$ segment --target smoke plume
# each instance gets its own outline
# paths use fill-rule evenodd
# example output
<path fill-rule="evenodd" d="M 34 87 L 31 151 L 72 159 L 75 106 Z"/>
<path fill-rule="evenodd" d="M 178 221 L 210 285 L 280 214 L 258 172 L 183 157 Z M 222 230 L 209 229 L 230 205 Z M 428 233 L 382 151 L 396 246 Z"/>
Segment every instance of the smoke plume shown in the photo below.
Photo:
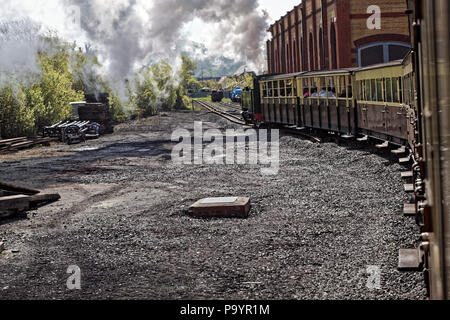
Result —
<path fill-rule="evenodd" d="M 258 0 L 93 0 L 57 0 L 44 2 L 56 4 L 65 14 L 64 28 L 68 28 L 69 22 L 79 25 L 78 38 L 92 44 L 103 67 L 100 72 L 116 86 L 122 87 L 127 79 L 133 77 L 136 71 L 163 58 L 167 59 L 175 68 L 179 63 L 176 58 L 183 49 L 183 45 L 186 41 L 183 29 L 187 23 L 200 19 L 207 23 L 214 35 L 214 41 L 209 51 L 227 53 L 229 57 L 244 61 L 256 71 L 262 71 L 264 66 L 263 45 L 265 37 L 268 17 L 267 13 L 258 11 Z M 19 66 L 24 62 L 31 66 L 34 62 L 28 53 L 38 50 L 38 44 L 31 41 L 28 49 L 21 50 L 25 42 L 16 41 L 12 39 L 2 43 L 0 49 L 0 73 L 11 66 Z M 17 10 L 24 1 L 18 2 L 14 1 L 16 5 L 6 5 L 2 7 L 2 19 L 15 16 L 18 11 L 28 13 L 32 10 Z M 21 58 L 3 58 L 18 50 L 27 54 Z M 58 30 L 63 37 L 70 33 L 65 30 Z M 2 0 L 7 4 L 12 0 Z M 71 42 L 75 39 L 64 39 Z"/>

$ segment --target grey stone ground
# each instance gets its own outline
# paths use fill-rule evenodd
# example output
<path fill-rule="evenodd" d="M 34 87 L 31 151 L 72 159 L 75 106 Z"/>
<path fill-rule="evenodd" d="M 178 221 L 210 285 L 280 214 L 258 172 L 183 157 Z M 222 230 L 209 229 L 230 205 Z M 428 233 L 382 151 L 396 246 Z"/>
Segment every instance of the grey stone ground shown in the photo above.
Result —
<path fill-rule="evenodd" d="M 216 117 L 202 113 L 176 113 L 118 128 L 115 134 L 84 144 L 72 146 L 60 145 L 27 151 L 0 159 L 0 180 L 62 194 L 61 201 L 29 215 L 29 219 L 18 219 L 0 222 L 0 236 L 9 251 L 0 256 L 0 299 L 325 299 L 422 299 L 424 295 L 422 274 L 401 273 L 396 270 L 399 247 L 414 247 L 417 231 L 414 221 L 401 216 L 401 206 L 408 198 L 403 192 L 399 165 L 379 155 L 331 143 L 318 145 L 290 136 L 281 138 L 281 169 L 278 175 L 270 177 L 262 176 L 258 166 L 175 166 L 169 161 L 173 144 L 170 140 L 171 131 L 177 126 L 191 128 L 194 120 L 210 121 L 204 126 L 224 128 L 229 125 Z M 248 220 L 195 220 L 184 215 L 183 210 L 203 196 L 251 196 L 254 207 Z M 82 272 L 82 290 L 69 292 L 66 287 L 68 265 L 78 265 Z M 370 277 L 366 272 L 368 265 L 381 269 L 381 289 L 371 290 L 366 286 Z"/>

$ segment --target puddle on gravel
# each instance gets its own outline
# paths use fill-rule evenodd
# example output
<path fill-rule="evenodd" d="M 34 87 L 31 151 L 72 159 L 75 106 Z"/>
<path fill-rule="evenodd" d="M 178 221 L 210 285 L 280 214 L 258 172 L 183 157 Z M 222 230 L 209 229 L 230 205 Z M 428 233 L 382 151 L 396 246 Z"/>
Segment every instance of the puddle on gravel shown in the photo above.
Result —
<path fill-rule="evenodd" d="M 140 148 L 128 146 L 114 146 L 112 147 L 108 147 L 101 151 L 101 152 L 110 153 L 115 153 L 130 152 L 135 151 Z"/>
<path fill-rule="evenodd" d="M 74 150 L 76 152 L 93 151 L 97 150 L 100 148 L 97 146 L 84 146 L 86 147 L 82 147 Z"/>

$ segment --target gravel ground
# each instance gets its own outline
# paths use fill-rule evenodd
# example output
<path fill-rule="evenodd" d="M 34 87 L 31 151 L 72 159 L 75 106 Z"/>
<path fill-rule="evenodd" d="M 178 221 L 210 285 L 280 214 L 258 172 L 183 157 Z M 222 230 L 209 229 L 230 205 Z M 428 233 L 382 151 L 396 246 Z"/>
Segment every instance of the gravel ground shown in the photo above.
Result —
<path fill-rule="evenodd" d="M 400 210 L 408 197 L 404 194 L 399 165 L 385 157 L 360 149 L 328 143 L 318 145 L 292 136 L 281 137 L 281 167 L 278 176 L 261 176 L 261 167 L 248 165 L 220 166 L 203 165 L 176 166 L 171 163 L 171 131 L 177 127 L 192 128 L 194 120 L 203 120 L 205 128 L 227 128 L 232 126 L 211 114 L 182 112 L 118 127 L 115 134 L 82 144 L 69 146 L 59 144 L 0 157 L 0 181 L 37 188 L 46 192 L 59 192 L 63 200 L 28 215 L 28 219 L 17 219 L 0 222 L 0 237 L 5 243 L 7 251 L 0 255 L 0 299 L 424 299 L 423 276 L 419 273 L 401 273 L 396 270 L 399 249 L 415 246 L 417 230 L 413 220 L 403 217 Z M 187 217 L 183 211 L 200 198 L 215 196 L 251 196 L 253 207 L 248 220 L 200 220 Z M 71 265 L 80 266 L 82 274 L 82 289 L 74 292 L 66 289 L 67 269 Z M 369 289 L 367 285 L 372 278 L 366 271 L 369 265 L 381 269 L 381 287 Z"/>

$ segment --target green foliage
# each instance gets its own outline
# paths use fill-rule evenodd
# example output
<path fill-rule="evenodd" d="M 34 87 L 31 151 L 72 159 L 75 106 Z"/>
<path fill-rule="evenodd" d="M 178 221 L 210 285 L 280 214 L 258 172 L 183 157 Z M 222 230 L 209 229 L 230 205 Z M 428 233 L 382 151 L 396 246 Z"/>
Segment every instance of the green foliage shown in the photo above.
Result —
<path fill-rule="evenodd" d="M 35 124 L 38 129 L 55 123 L 69 117 L 71 111 L 70 102 L 83 100 L 83 92 L 74 90 L 75 80 L 74 76 L 69 71 L 69 58 L 67 50 L 62 50 L 53 56 L 46 54 L 39 54 L 39 61 L 41 66 L 42 74 L 40 81 L 31 86 L 29 93 L 29 97 L 28 102 L 33 109 L 35 114 Z"/>
<path fill-rule="evenodd" d="M 181 55 L 182 63 L 181 70 L 176 74 L 167 61 L 161 61 L 142 70 L 133 81 L 127 83 L 128 103 L 124 105 L 108 82 L 98 76 L 94 69 L 100 65 L 95 56 L 84 53 L 74 45 L 70 45 L 62 41 L 56 35 L 51 35 L 44 39 L 51 49 L 47 52 L 40 52 L 37 56 L 41 71 L 38 77 L 31 85 L 25 86 L 19 83 L 7 85 L 0 89 L 0 133 L 2 138 L 10 138 L 24 135 L 31 136 L 36 135 L 42 128 L 67 119 L 71 112 L 70 102 L 82 101 L 85 93 L 102 91 L 109 94 L 110 109 L 114 122 L 123 122 L 129 117 L 145 117 L 154 115 L 161 111 L 167 111 L 190 106 L 190 100 L 187 96 L 188 91 L 199 91 L 202 86 L 194 77 L 197 65 L 185 55 Z"/>
<path fill-rule="evenodd" d="M 190 104 L 190 100 L 187 96 L 188 90 L 200 90 L 201 84 L 193 78 L 196 68 L 196 64 L 186 56 L 182 54 L 182 66 L 179 74 L 175 74 L 172 68 L 167 61 L 163 60 L 146 68 L 140 72 L 134 81 L 133 86 L 134 90 L 128 85 L 128 94 L 130 103 L 129 109 L 133 110 L 133 115 L 146 117 L 155 115 L 160 111 L 170 111 L 176 109 L 187 108 Z"/>
<path fill-rule="evenodd" d="M 226 90 L 233 90 L 236 86 L 240 86 L 242 88 L 248 87 L 253 88 L 253 77 L 251 73 L 247 73 L 237 76 L 227 77 L 221 84 L 223 89 Z"/>
<path fill-rule="evenodd" d="M 2 137 L 6 138 L 22 136 L 33 136 L 35 133 L 35 127 L 34 123 L 35 121 L 34 114 L 26 102 L 26 95 L 23 88 L 14 89 L 19 92 L 14 92 L 13 86 L 7 86 L 0 89 L 0 132 Z"/>
<path fill-rule="evenodd" d="M 0 129 L 3 138 L 17 137 L 23 135 L 31 136 L 36 134 L 40 129 L 44 127 L 65 119 L 69 117 L 71 109 L 70 102 L 83 99 L 83 93 L 75 89 L 75 79 L 69 70 L 69 60 L 70 48 L 62 43 L 57 39 L 46 38 L 46 40 L 53 46 L 52 54 L 44 53 L 39 53 L 37 57 L 40 65 L 41 71 L 40 77 L 31 85 L 26 87 L 18 83 L 10 84 L 0 89 Z"/>

